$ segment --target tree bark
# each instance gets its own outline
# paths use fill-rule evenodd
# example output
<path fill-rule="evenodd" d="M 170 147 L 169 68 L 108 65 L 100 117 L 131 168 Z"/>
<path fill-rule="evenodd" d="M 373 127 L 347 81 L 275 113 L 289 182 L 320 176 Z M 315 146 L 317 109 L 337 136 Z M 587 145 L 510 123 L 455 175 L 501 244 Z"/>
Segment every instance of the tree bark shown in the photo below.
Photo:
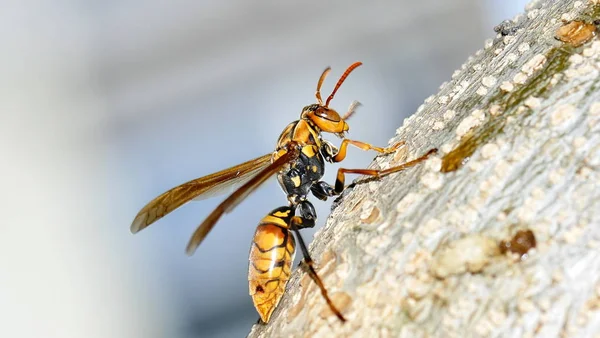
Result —
<path fill-rule="evenodd" d="M 407 118 L 390 144 L 403 140 L 408 145 L 392 155 L 379 156 L 370 167 L 387 168 L 419 156 L 431 148 L 439 148 L 439 154 L 413 168 L 375 180 L 362 179 L 343 194 L 323 228 L 316 234 L 310 250 L 326 287 L 348 321 L 342 324 L 328 309 L 318 289 L 302 269 L 296 269 L 287 287 L 287 292 L 268 325 L 255 324 L 249 337 L 445 337 L 482 336 L 597 337 L 600 332 L 600 153 L 600 46 L 593 21 L 600 19 L 600 4 L 594 0 L 535 1 L 528 5 L 525 13 L 496 27 L 499 34 L 468 60 L 436 94 L 428 98 L 412 117 Z"/>

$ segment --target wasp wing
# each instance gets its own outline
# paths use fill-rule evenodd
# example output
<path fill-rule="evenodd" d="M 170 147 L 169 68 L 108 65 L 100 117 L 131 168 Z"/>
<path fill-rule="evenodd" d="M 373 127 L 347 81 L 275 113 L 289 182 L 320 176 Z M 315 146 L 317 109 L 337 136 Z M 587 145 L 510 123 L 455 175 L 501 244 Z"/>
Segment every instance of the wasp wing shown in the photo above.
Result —
<path fill-rule="evenodd" d="M 239 188 L 220 204 L 213 211 L 194 232 L 187 246 L 186 251 L 187 255 L 192 255 L 216 223 L 224 213 L 229 213 L 242 201 L 251 193 L 269 178 L 281 170 L 286 165 L 299 157 L 299 150 L 292 148 L 267 167 L 262 170 L 254 177 Z"/>
<path fill-rule="evenodd" d="M 202 199 L 210 197 L 226 191 L 236 185 L 241 185 L 249 180 L 271 163 L 271 154 L 267 154 L 262 156 L 227 169 L 199 178 L 190 181 L 171 189 L 155 198 L 140 210 L 131 225 L 131 232 L 136 233 L 145 228 L 179 207 L 193 199 Z"/>

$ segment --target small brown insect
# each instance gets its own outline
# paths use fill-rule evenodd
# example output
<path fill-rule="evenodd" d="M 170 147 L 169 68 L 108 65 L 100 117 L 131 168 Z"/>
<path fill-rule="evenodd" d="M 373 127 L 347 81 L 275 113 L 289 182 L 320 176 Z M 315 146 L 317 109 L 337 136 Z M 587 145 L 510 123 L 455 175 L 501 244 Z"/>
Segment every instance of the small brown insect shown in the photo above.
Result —
<path fill-rule="evenodd" d="M 523 258 L 532 247 L 533 249 L 536 245 L 536 241 L 534 233 L 530 229 L 518 231 L 509 241 L 502 240 L 499 245 L 501 253 L 510 252 L 519 254 Z"/>
<path fill-rule="evenodd" d="M 280 134 L 275 151 L 244 163 L 185 183 L 162 194 L 151 201 L 139 211 L 131 226 L 132 233 L 137 233 L 187 202 L 214 196 L 236 185 L 240 186 L 228 197 L 201 223 L 192 236 L 185 251 L 191 256 L 223 214 L 230 212 L 249 195 L 272 176 L 276 176 L 287 197 L 288 205 L 274 209 L 261 220 L 256 230 L 250 252 L 248 281 L 250 295 L 263 322 L 267 323 L 284 293 L 290 274 L 296 246 L 294 233 L 304 257 L 303 265 L 320 290 L 330 309 L 342 321 L 346 320 L 334 305 L 313 265 L 313 261 L 299 232 L 301 228 L 314 227 L 317 217 L 314 207 L 306 198 L 309 193 L 322 200 L 341 194 L 345 188 L 345 174 L 361 174 L 378 178 L 405 169 L 425 160 L 435 149 L 412 161 L 384 170 L 339 168 L 334 186 L 321 180 L 324 173 L 326 162 L 335 163 L 345 160 L 348 144 L 364 150 L 373 150 L 382 154 L 393 153 L 398 147 L 380 148 L 364 142 L 344 138 L 349 126 L 346 122 L 353 114 L 359 102 L 353 102 L 345 114 L 341 115 L 328 106 L 335 94 L 348 75 L 363 63 L 357 62 L 347 68 L 324 103 L 321 94 L 321 87 L 331 68 L 326 68 L 319 79 L 315 95 L 318 102 L 303 108 L 299 119 L 289 124 Z M 343 139 L 339 148 L 322 138 L 322 133 L 331 133 Z"/>
<path fill-rule="evenodd" d="M 582 21 L 573 21 L 564 25 L 557 29 L 555 37 L 559 40 L 563 42 L 567 43 L 575 47 L 581 46 L 591 40 L 596 34 L 596 26 L 593 24 L 586 23 Z"/>

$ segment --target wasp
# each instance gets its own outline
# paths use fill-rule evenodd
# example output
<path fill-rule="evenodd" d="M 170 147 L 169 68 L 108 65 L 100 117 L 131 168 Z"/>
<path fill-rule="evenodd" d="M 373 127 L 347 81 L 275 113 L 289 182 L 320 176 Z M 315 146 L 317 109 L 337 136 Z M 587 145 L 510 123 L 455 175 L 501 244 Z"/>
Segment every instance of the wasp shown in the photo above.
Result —
<path fill-rule="evenodd" d="M 393 153 L 402 143 L 388 148 L 377 147 L 364 142 L 349 139 L 344 136 L 349 129 L 347 121 L 354 113 L 359 103 L 354 101 L 343 116 L 329 106 L 337 91 L 350 73 L 363 63 L 357 62 L 349 66 L 340 78 L 326 101 L 321 98 L 321 87 L 331 68 L 325 68 L 318 81 L 316 91 L 316 103 L 303 108 L 299 119 L 288 124 L 278 138 L 275 151 L 230 168 L 182 184 L 158 196 L 141 209 L 131 225 L 131 232 L 135 234 L 189 201 L 207 198 L 234 187 L 239 187 L 213 210 L 194 232 L 186 248 L 187 255 L 192 255 L 223 214 L 231 212 L 236 206 L 272 176 L 276 177 L 287 198 L 287 205 L 274 209 L 259 222 L 251 245 L 248 270 L 249 292 L 262 321 L 267 323 L 282 297 L 291 274 L 291 266 L 295 255 L 297 239 L 304 258 L 302 264 L 319 288 L 324 299 L 335 315 L 344 323 L 345 318 L 332 302 L 322 281 L 317 273 L 304 241 L 299 233 L 300 229 L 314 227 L 317 217 L 313 204 L 307 198 L 309 193 L 322 200 L 341 194 L 345 187 L 345 174 L 359 174 L 371 176 L 376 178 L 405 169 L 426 159 L 435 149 L 414 160 L 385 170 L 340 168 L 337 172 L 336 181 L 333 186 L 321 180 L 324 174 L 326 162 L 335 163 L 344 160 L 349 144 L 364 150 L 373 150 L 382 154 Z M 330 133 L 342 138 L 339 148 L 322 138 L 322 133 Z"/>

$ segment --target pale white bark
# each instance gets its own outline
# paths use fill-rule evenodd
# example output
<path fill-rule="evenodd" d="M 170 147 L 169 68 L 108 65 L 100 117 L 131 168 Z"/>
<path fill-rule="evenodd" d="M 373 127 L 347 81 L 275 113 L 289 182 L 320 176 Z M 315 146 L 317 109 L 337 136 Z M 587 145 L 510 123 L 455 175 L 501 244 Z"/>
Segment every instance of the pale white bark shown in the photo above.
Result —
<path fill-rule="evenodd" d="M 556 30 L 567 20 L 593 21 L 600 18 L 600 9 L 593 1 L 535 1 L 503 32 L 511 34 L 491 39 L 458 71 L 405 122 L 391 142 L 406 141 L 408 146 L 394 155 L 379 157 L 372 166 L 385 168 L 400 162 L 407 156 L 409 160 L 436 146 L 441 152 L 423 164 L 398 174 L 357 185 L 346 193 L 312 243 L 311 250 L 327 286 L 349 321 L 343 325 L 328 310 L 318 290 L 303 271 L 296 271 L 288 286 L 288 291 L 268 325 L 255 324 L 249 337 L 343 337 L 433 337 L 487 336 L 594 337 L 600 334 L 600 55 L 600 41 L 596 38 L 577 48 L 555 39 Z M 538 245 L 523 258 L 499 253 L 498 244 L 522 229 L 532 229 Z"/>

